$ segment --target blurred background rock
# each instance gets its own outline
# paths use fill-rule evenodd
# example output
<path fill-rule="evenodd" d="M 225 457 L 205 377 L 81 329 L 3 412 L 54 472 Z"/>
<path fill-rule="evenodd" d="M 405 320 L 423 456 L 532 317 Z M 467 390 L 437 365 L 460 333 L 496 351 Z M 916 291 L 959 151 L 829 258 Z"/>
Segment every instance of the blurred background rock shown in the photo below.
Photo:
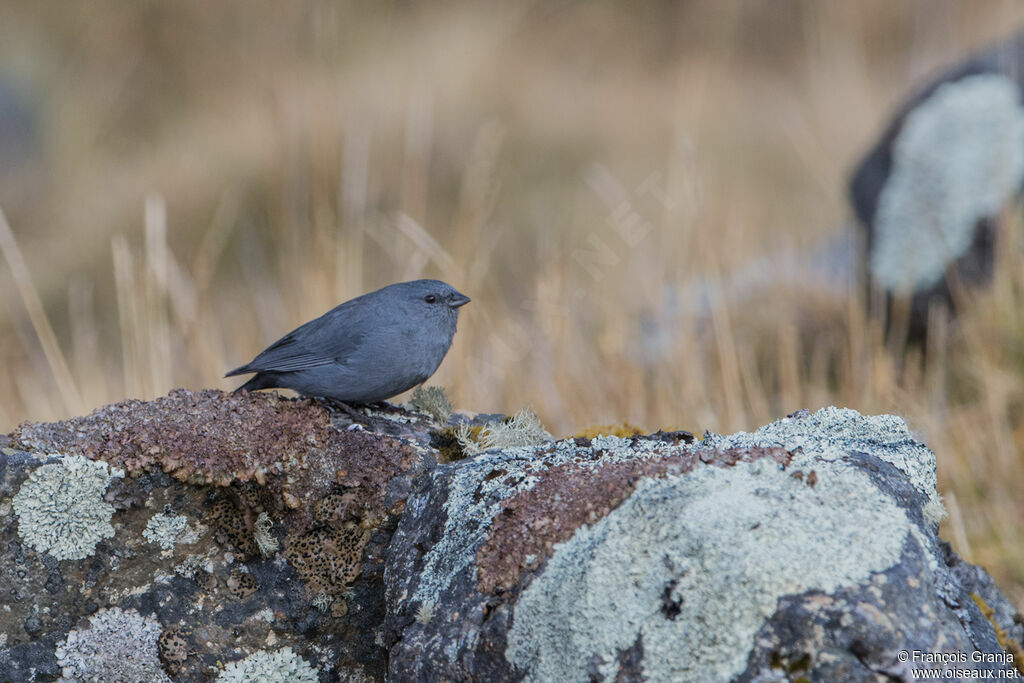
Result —
<path fill-rule="evenodd" d="M 1024 109 L 1021 92 L 1024 85 L 1024 30 L 988 49 L 961 60 L 924 86 L 917 88 L 855 171 L 850 182 L 851 203 L 866 237 L 864 271 L 878 295 L 884 295 L 889 336 L 922 342 L 938 316 L 971 304 L 967 292 L 992 285 L 998 252 L 1005 251 L 1012 261 L 1019 252 L 1018 232 L 1007 215 L 1024 184 Z"/>
<path fill-rule="evenodd" d="M 531 404 L 556 436 L 623 420 L 646 429 L 748 430 L 794 410 L 831 404 L 903 415 L 936 452 L 949 517 L 943 533 L 967 560 L 985 565 L 1024 606 L 1024 502 L 1020 447 L 1024 440 L 1024 267 L 1009 249 L 989 288 L 966 306 L 958 324 L 937 324 L 925 346 L 894 354 L 853 277 L 846 182 L 903 101 L 934 74 L 1024 26 L 1024 5 L 1014 1 L 772 1 L 423 3 L 302 1 L 79 3 L 0 1 L 0 203 L 13 232 L 0 231 L 0 432 L 23 420 L 65 417 L 129 396 L 149 399 L 177 386 L 234 388 L 222 375 L 286 331 L 348 298 L 398 280 L 438 276 L 474 298 L 435 381 L 448 387 L 455 406 L 498 413 Z M 1004 219 L 1020 225 L 1016 207 Z"/>

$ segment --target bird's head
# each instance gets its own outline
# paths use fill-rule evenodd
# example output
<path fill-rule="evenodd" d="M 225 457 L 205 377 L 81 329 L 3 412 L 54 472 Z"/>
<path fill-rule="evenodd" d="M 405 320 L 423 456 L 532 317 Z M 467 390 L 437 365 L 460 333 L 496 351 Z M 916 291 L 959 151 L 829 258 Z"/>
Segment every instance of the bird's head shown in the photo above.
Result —
<path fill-rule="evenodd" d="M 424 279 L 399 284 L 394 286 L 400 293 L 404 305 L 422 311 L 424 316 L 431 318 L 442 318 L 455 322 L 460 308 L 472 300 L 443 281 Z"/>

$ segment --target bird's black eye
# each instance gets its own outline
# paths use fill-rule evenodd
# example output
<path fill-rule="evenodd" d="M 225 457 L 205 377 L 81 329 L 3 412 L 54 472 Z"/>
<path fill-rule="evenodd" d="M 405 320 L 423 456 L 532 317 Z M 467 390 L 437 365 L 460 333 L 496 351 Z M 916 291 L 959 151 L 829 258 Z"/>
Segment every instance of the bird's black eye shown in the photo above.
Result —
<path fill-rule="evenodd" d="M 424 297 L 424 301 L 429 304 L 432 304 L 437 302 L 437 298 L 434 294 L 429 294 Z"/>

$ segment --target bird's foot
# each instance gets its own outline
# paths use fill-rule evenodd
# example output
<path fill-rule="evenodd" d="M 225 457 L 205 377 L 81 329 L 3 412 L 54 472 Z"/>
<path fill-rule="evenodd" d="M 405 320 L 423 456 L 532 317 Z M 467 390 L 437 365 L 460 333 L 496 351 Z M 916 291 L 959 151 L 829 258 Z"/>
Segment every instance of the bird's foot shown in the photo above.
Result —
<path fill-rule="evenodd" d="M 346 414 L 353 422 L 361 424 L 368 424 L 369 416 L 357 410 L 344 402 L 332 399 L 323 399 L 325 403 L 328 407 L 338 409 Z"/>

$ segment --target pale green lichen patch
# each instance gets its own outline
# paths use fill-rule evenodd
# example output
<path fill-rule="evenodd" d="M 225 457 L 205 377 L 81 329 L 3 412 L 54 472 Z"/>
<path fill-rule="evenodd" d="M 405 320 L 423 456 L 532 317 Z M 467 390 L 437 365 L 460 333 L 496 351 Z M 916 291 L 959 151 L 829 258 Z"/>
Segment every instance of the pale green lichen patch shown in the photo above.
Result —
<path fill-rule="evenodd" d="M 58 665 L 62 667 L 63 681 L 151 681 L 155 683 L 169 682 L 170 678 L 163 671 L 158 656 L 157 642 L 161 633 L 161 625 L 153 619 L 144 617 L 134 610 L 123 610 L 117 607 L 99 611 L 89 619 L 89 628 L 70 631 L 66 639 L 58 644 L 55 653 Z"/>
<path fill-rule="evenodd" d="M 84 559 L 93 553 L 98 542 L 115 534 L 110 521 L 115 508 L 102 500 L 104 492 L 111 479 L 125 476 L 122 470 L 110 467 L 103 461 L 92 461 L 80 455 L 66 455 L 59 462 L 40 466 L 33 471 L 13 498 L 13 508 L 18 517 L 18 534 L 25 542 L 39 552 L 45 552 L 60 560 L 73 560 Z"/>
<path fill-rule="evenodd" d="M 687 474 L 638 481 L 634 494 L 592 526 L 581 526 L 569 541 L 557 545 L 543 572 L 532 581 L 517 601 L 506 656 L 531 680 L 586 680 L 594 662 L 605 680 L 616 680 L 619 653 L 642 641 L 644 674 L 650 680 L 696 681 L 727 680 L 743 671 L 756 632 L 776 608 L 779 597 L 811 590 L 829 591 L 863 582 L 896 564 L 913 525 L 899 506 L 875 486 L 868 475 L 843 461 L 818 461 L 816 485 L 810 487 L 770 460 L 764 459 L 727 468 L 698 468 Z"/>
<path fill-rule="evenodd" d="M 144 538 L 150 542 L 158 545 L 164 550 L 172 549 L 187 527 L 187 517 L 162 513 L 158 513 L 150 519 L 143 533 Z"/>
<path fill-rule="evenodd" d="M 251 681 L 259 681 L 269 683 L 316 683 L 318 679 L 317 670 L 300 657 L 289 646 L 272 652 L 260 650 L 239 661 L 228 664 L 216 680 L 221 683 L 245 683 Z"/>
<path fill-rule="evenodd" d="M 802 461 L 815 458 L 837 459 L 856 451 L 869 453 L 889 463 L 904 473 L 917 490 L 929 497 L 929 519 L 937 522 L 943 515 L 942 503 L 936 489 L 937 483 L 935 455 L 911 433 L 905 421 L 896 415 L 865 416 L 852 409 L 828 407 L 802 417 L 789 417 L 764 426 L 753 433 L 738 432 L 730 436 L 710 435 L 698 445 L 702 447 L 723 448 L 779 447 L 796 452 L 791 466 L 798 469 L 802 466 Z"/>

